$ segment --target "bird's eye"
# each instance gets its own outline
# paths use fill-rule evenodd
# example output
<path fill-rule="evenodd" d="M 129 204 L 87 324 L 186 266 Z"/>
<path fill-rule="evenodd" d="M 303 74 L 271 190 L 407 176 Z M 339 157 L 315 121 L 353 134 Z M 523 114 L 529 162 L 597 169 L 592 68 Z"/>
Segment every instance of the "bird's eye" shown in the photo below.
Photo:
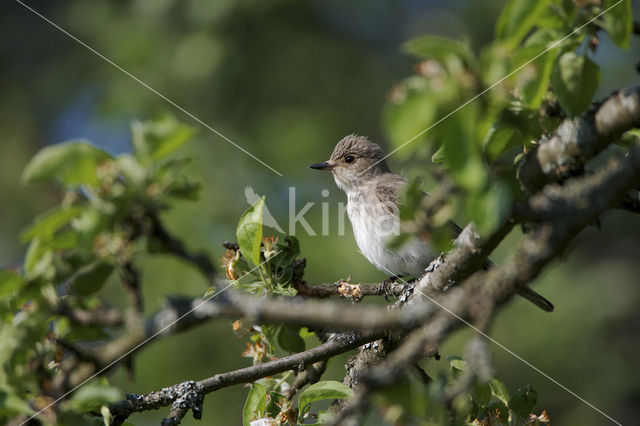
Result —
<path fill-rule="evenodd" d="M 345 162 L 348 163 L 353 163 L 355 161 L 355 157 L 352 155 L 347 155 L 345 158 Z"/>

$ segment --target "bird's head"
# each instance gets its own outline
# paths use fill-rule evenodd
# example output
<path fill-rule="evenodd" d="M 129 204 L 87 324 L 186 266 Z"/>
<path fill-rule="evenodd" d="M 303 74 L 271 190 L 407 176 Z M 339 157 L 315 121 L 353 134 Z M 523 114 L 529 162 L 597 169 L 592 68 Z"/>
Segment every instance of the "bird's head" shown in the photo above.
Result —
<path fill-rule="evenodd" d="M 376 176 L 389 172 L 389 169 L 384 159 L 385 156 L 383 150 L 376 144 L 372 142 L 366 137 L 352 134 L 347 136 L 340 140 L 334 149 L 329 160 L 323 163 L 312 164 L 309 167 L 314 169 L 331 171 L 338 186 L 343 190 L 348 191 L 356 188 L 362 183 Z"/>

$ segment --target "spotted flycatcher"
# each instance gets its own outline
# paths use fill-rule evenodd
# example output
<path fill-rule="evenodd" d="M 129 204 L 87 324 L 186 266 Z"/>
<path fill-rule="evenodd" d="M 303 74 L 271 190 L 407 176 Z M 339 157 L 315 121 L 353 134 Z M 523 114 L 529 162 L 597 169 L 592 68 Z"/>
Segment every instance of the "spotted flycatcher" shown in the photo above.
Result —
<path fill-rule="evenodd" d="M 420 277 L 437 254 L 429 244 L 429 239 L 425 236 L 415 237 L 397 249 L 393 249 L 388 246 L 389 239 L 400 232 L 400 223 L 398 206 L 401 189 L 407 182 L 404 178 L 391 172 L 386 162 L 383 150 L 363 136 L 349 135 L 342 139 L 336 146 L 327 162 L 309 165 L 314 169 L 331 171 L 338 187 L 346 193 L 348 198 L 347 210 L 357 244 L 361 252 L 372 264 L 385 273 L 397 277 L 409 276 Z M 555 307 L 546 299 L 526 286 L 518 290 L 519 294 L 546 311 L 552 311 Z M 461 232 L 461 228 L 451 221 L 450 226 L 454 238 Z M 487 268 L 492 264 L 488 261 Z"/>

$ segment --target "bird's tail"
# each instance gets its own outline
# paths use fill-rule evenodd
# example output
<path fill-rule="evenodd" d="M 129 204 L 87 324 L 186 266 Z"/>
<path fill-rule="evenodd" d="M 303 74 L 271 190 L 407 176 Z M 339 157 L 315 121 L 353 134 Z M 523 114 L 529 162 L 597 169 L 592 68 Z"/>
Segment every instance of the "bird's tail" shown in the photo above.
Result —
<path fill-rule="evenodd" d="M 554 309 L 554 305 L 547 299 L 535 291 L 528 287 L 522 287 L 518 289 L 518 294 L 534 304 L 543 310 L 547 312 L 552 312 Z"/>

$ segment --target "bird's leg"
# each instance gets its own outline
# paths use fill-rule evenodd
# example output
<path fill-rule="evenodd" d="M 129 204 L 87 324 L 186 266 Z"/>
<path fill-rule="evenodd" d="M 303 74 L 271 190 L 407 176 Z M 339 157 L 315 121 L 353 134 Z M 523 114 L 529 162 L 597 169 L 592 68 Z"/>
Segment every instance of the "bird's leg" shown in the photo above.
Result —
<path fill-rule="evenodd" d="M 405 275 L 392 275 L 383 281 L 382 286 L 382 290 L 386 301 L 389 302 L 388 295 L 390 288 L 391 284 L 392 284 L 398 279 L 402 278 Z"/>

